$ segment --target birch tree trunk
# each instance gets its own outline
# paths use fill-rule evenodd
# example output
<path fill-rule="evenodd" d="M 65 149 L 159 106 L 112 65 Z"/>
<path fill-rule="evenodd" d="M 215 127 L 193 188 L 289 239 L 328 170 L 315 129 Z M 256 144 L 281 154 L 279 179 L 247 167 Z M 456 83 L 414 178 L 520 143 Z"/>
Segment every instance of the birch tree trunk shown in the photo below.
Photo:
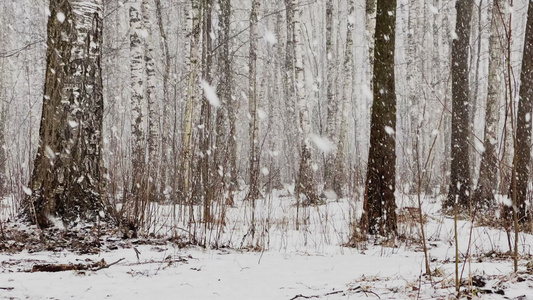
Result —
<path fill-rule="evenodd" d="M 214 192 L 211 177 L 211 163 L 210 159 L 211 147 L 211 107 L 210 102 L 204 94 L 202 101 L 200 119 L 201 128 L 199 128 L 200 136 L 200 146 L 201 154 L 199 158 L 199 169 L 201 174 L 198 178 L 197 182 L 201 182 L 202 184 L 197 184 L 196 189 L 202 191 L 204 208 L 203 213 L 203 219 L 206 224 L 211 221 L 211 205 L 214 196 Z M 211 72 L 212 64 L 212 0 L 202 0 L 202 51 L 202 80 L 212 85 L 212 76 Z M 200 193 L 196 196 L 200 197 Z"/>
<path fill-rule="evenodd" d="M 130 40 L 131 100 L 132 112 L 131 127 L 133 139 L 132 152 L 132 195 L 134 203 L 133 216 L 129 219 L 134 220 L 141 220 L 141 216 L 142 208 L 145 198 L 143 194 L 145 186 L 147 173 L 146 166 L 146 122 L 145 109 L 146 105 L 145 100 L 146 85 L 145 74 L 145 53 L 144 49 L 145 43 L 145 33 L 143 29 L 142 14 L 142 0 L 133 0 L 130 4 L 129 14 L 130 28 L 129 36 Z"/>
<path fill-rule="evenodd" d="M 348 0 L 348 7 L 346 41 L 345 57 L 343 67 L 344 76 L 341 103 L 342 103 L 341 110 L 341 121 L 339 138 L 337 146 L 337 152 L 334 164 L 335 168 L 333 189 L 337 196 L 342 197 L 345 195 L 344 189 L 347 181 L 346 175 L 345 160 L 346 142 L 348 127 L 348 108 L 351 100 L 353 79 L 352 73 L 353 57 L 353 31 L 355 20 L 354 12 L 355 12 L 355 0 Z"/>
<path fill-rule="evenodd" d="M 502 195 L 508 193 L 511 182 L 511 177 L 514 152 L 513 129 L 514 123 L 513 125 L 514 118 L 510 115 L 515 111 L 514 106 L 514 99 L 510 99 L 512 93 L 506 87 L 505 92 L 506 103 L 503 107 L 501 115 L 504 117 L 503 126 L 503 130 L 504 136 L 500 146 L 501 152 L 501 160 L 499 164 L 500 178 L 500 186 L 499 190 Z M 500 17 L 503 23 L 504 31 L 501 32 L 501 36 L 505 37 L 503 42 L 505 46 L 504 49 L 506 59 L 504 68 L 505 70 L 504 74 L 505 86 L 507 86 L 511 72 L 509 61 L 510 61 L 511 32 L 510 24 L 512 15 L 505 12 L 505 8 L 509 5 L 509 0 L 501 0 L 505 2 L 499 8 L 501 13 L 502 13 Z M 500 5 L 500 1 L 495 3 Z"/>
<path fill-rule="evenodd" d="M 283 86 L 286 111 L 285 112 L 286 116 L 284 131 L 286 136 L 284 140 L 284 152 L 287 153 L 286 164 L 288 166 L 287 177 L 292 178 L 297 178 L 296 164 L 298 147 L 298 138 L 293 124 L 297 124 L 298 120 L 295 104 L 296 100 L 295 85 L 295 35 L 294 20 L 296 11 L 295 10 L 295 4 L 293 0 L 285 0 L 286 21 L 287 29 L 285 59 L 285 68 Z"/>
<path fill-rule="evenodd" d="M 2 197 L 7 194 L 6 187 L 6 164 L 7 160 L 6 151 L 6 132 L 7 112 L 8 108 L 6 104 L 7 102 L 7 98 L 5 86 L 4 77 L 0 75 L 0 196 Z M 4 74 L 4 61 L 3 58 L 0 62 L 0 74 Z"/>
<path fill-rule="evenodd" d="M 170 129 L 170 123 L 171 117 L 168 109 L 171 104 L 170 99 L 169 81 L 170 77 L 171 59 L 169 51 L 168 38 L 166 31 L 164 27 L 162 11 L 161 0 L 155 0 L 155 6 L 157 23 L 158 25 L 161 38 L 160 46 L 163 52 L 164 56 L 163 90 L 163 115 L 162 119 L 161 142 L 162 147 L 161 154 L 160 175 L 161 173 L 160 188 L 160 194 L 164 196 L 168 182 L 168 171 L 167 167 L 170 163 L 169 141 L 171 140 Z"/>
<path fill-rule="evenodd" d="M 144 59 L 146 66 L 146 95 L 148 107 L 148 135 L 147 139 L 148 145 L 148 158 L 146 184 L 146 195 L 148 200 L 153 201 L 158 201 L 160 196 L 157 186 L 159 183 L 159 171 L 160 161 L 159 142 L 160 138 L 159 131 L 159 106 L 156 97 L 156 75 L 153 44 L 152 15 L 152 9 L 149 0 L 142 0 L 143 29 L 146 35 L 145 42 L 145 48 Z"/>
<path fill-rule="evenodd" d="M 456 202 L 463 208 L 468 208 L 471 185 L 469 155 L 469 142 L 468 144 L 470 126 L 469 125 L 469 91 L 468 64 L 468 53 L 470 38 L 470 33 L 473 5 L 473 0 L 456 1 L 457 18 L 455 31 L 458 37 L 453 40 L 452 51 L 452 122 L 451 145 L 451 169 L 450 182 L 447 199 L 443 204 L 444 208 L 453 208 Z"/>
<path fill-rule="evenodd" d="M 408 138 L 409 144 L 407 147 L 409 151 L 407 157 L 410 157 L 406 166 L 410 171 L 413 182 L 416 177 L 416 172 L 415 163 L 419 160 L 420 146 L 419 117 L 421 104 L 420 91 L 423 87 L 421 74 L 422 70 L 419 69 L 419 61 L 424 59 L 418 55 L 421 53 L 418 49 L 420 45 L 419 19 L 421 16 L 420 0 L 412 0 L 408 2 L 409 14 L 407 28 L 407 70 L 408 106 L 409 125 Z M 410 186 L 410 192 L 416 192 L 417 188 L 415 183 Z"/>
<path fill-rule="evenodd" d="M 327 109 L 326 132 L 327 137 L 332 143 L 335 139 L 335 134 L 336 130 L 338 105 L 335 95 L 335 81 L 334 72 L 336 65 L 336 53 L 333 41 L 333 0 L 326 0 L 326 60 L 327 70 L 326 74 L 327 80 Z M 324 190 L 333 189 L 335 178 L 335 155 L 334 150 L 326 154 L 324 174 L 325 183 Z"/>
<path fill-rule="evenodd" d="M 257 62 L 258 40 L 258 13 L 260 5 L 260 0 L 252 0 L 252 9 L 250 17 L 250 40 L 249 63 L 249 93 L 248 93 L 250 122 L 249 125 L 249 143 L 250 147 L 249 162 L 249 174 L 250 178 L 247 199 L 252 200 L 258 199 L 260 195 L 259 186 L 259 171 L 260 165 L 259 142 L 259 129 L 258 106 L 259 98 L 258 100 L 257 85 Z"/>
<path fill-rule="evenodd" d="M 233 88 L 232 81 L 232 68 L 230 54 L 230 42 L 231 0 L 219 0 L 220 10 L 220 41 L 222 44 L 219 51 L 218 67 L 219 81 L 217 88 L 217 93 L 222 105 L 217 109 L 216 116 L 216 151 L 215 166 L 219 168 L 217 172 L 218 176 L 217 181 L 219 185 L 217 189 L 218 196 L 214 198 L 219 199 L 224 191 L 229 191 L 227 203 L 233 205 L 233 192 L 236 182 L 236 150 L 230 150 L 230 145 L 235 144 L 234 134 L 235 130 L 234 102 L 231 97 Z M 230 127 L 231 118 L 233 118 L 233 134 Z"/>
<path fill-rule="evenodd" d="M 185 112 L 184 123 L 182 134 L 182 169 L 180 189 L 181 191 L 181 199 L 188 201 L 190 200 L 190 186 L 192 159 L 192 151 L 193 143 L 192 139 L 193 135 L 193 122 L 194 112 L 197 105 L 197 99 L 198 95 L 197 86 L 197 79 L 200 66 L 201 52 L 200 48 L 201 32 L 200 0 L 191 0 L 192 4 L 192 32 L 190 36 L 190 59 Z"/>
<path fill-rule="evenodd" d="M 482 155 L 478 181 L 476 189 L 474 193 L 474 199 L 478 205 L 489 206 L 494 205 L 494 196 L 496 189 L 498 161 L 496 145 L 498 139 L 499 109 L 500 103 L 499 99 L 503 96 L 503 76 L 499 75 L 504 73 L 503 65 L 504 59 L 504 54 L 503 41 L 502 37 L 505 33 L 505 25 L 502 21 L 504 19 L 500 9 L 504 7 L 506 0 L 495 0 L 492 7 L 491 20 L 491 36 L 489 42 L 489 58 L 488 91 L 486 103 L 484 139 L 484 146 L 485 150 Z"/>
<path fill-rule="evenodd" d="M 366 37 L 369 54 L 369 67 L 370 89 L 374 88 L 372 82 L 373 77 L 374 55 L 375 40 L 376 22 L 376 0 L 366 0 Z"/>
<path fill-rule="evenodd" d="M 47 61 L 42 116 L 39 134 L 40 138 L 38 150 L 30 183 L 31 193 L 25 200 L 25 212 L 32 221 L 43 227 L 51 226 L 53 218 L 58 217 L 70 224 L 80 221 L 96 221 L 99 215 L 105 212 L 104 207 L 106 202 L 104 172 L 101 160 L 103 112 L 102 81 L 101 74 L 102 15 L 103 5 L 102 0 L 71 0 L 67 1 L 51 0 L 49 6 L 51 15 L 48 20 L 47 31 Z"/>
<path fill-rule="evenodd" d="M 373 98 L 370 139 L 370 144 L 365 193 L 361 226 L 363 233 L 376 234 L 388 237 L 396 234 L 397 226 L 395 192 L 396 145 L 395 141 L 396 119 L 396 103 L 394 57 L 395 47 L 396 0 L 378 0 L 377 5 L 375 44 L 375 60 L 373 80 Z"/>
<path fill-rule="evenodd" d="M 294 30 L 294 49 L 295 57 L 294 61 L 295 75 L 295 80 L 299 110 L 300 122 L 300 162 L 297 185 L 297 196 L 299 200 L 302 194 L 304 204 L 317 204 L 319 199 L 317 193 L 314 181 L 314 173 L 312 165 L 312 161 L 310 143 L 311 123 L 306 92 L 306 85 L 303 61 L 303 31 L 300 16 L 301 13 L 298 0 L 292 0 L 292 6 L 294 10 L 293 28 Z"/>

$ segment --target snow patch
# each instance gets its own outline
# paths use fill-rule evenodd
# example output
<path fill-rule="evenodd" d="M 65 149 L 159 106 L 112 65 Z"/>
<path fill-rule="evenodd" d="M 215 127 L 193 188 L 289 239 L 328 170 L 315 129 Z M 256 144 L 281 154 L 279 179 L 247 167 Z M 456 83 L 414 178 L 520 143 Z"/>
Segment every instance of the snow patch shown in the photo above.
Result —
<path fill-rule="evenodd" d="M 208 101 L 211 106 L 218 107 L 222 104 L 221 103 L 218 97 L 214 88 L 208 83 L 204 80 L 202 80 L 201 83 L 202 89 L 203 87 L 204 94 Z"/>
<path fill-rule="evenodd" d="M 29 187 L 23 186 L 22 187 L 23 191 L 26 195 L 30 196 L 32 195 L 32 191 Z"/>
<path fill-rule="evenodd" d="M 45 154 L 45 156 L 49 158 L 50 160 L 54 160 L 56 156 L 55 152 L 47 145 L 46 145 L 44 150 Z"/>
<path fill-rule="evenodd" d="M 325 153 L 329 153 L 335 150 L 336 148 L 335 144 L 326 137 L 322 137 L 318 135 L 314 134 L 311 134 L 310 138 L 314 145 L 320 150 Z"/>
<path fill-rule="evenodd" d="M 264 38 L 266 42 L 272 45 L 276 44 L 277 43 L 277 39 L 275 35 L 271 31 L 267 30 L 265 30 Z"/>
<path fill-rule="evenodd" d="M 71 120 L 68 121 L 70 127 L 72 128 L 76 128 L 78 125 L 79 124 L 75 121 Z"/>
<path fill-rule="evenodd" d="M 385 132 L 390 135 L 394 135 L 395 134 L 395 130 L 391 127 L 389 126 L 385 126 Z"/>
<path fill-rule="evenodd" d="M 262 120 L 266 118 L 267 117 L 267 113 L 264 110 L 258 109 L 257 113 L 259 118 L 260 119 Z"/>
<path fill-rule="evenodd" d="M 268 176 L 269 174 L 269 169 L 265 167 L 263 167 L 261 168 L 261 172 L 264 176 Z"/>
<path fill-rule="evenodd" d="M 336 194 L 334 190 L 330 189 L 328 189 L 324 191 L 324 195 L 325 195 L 327 199 L 334 200 L 338 199 L 338 195 Z"/>
<path fill-rule="evenodd" d="M 57 20 L 61 23 L 63 23 L 64 22 L 66 17 L 64 13 L 60 12 L 58 12 L 56 16 Z"/>

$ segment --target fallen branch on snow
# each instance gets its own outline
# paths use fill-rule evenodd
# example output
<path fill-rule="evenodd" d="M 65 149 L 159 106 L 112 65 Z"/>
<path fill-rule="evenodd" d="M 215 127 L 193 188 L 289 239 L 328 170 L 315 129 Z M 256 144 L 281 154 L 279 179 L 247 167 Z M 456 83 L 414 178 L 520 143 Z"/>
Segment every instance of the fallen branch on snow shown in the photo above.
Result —
<path fill-rule="evenodd" d="M 326 293 L 323 295 L 316 295 L 306 296 L 301 294 L 297 295 L 290 299 L 291 300 L 295 300 L 299 298 L 311 299 L 312 298 L 318 298 L 347 292 L 364 293 L 370 293 L 381 299 L 379 295 L 372 291 L 365 290 L 360 287 L 362 286 L 357 286 L 359 287 L 351 288 L 345 291 L 343 290 L 335 291 Z"/>
<path fill-rule="evenodd" d="M 98 262 L 89 264 L 37 264 L 33 266 L 31 272 L 58 272 L 75 270 L 76 271 L 87 271 L 85 270 L 93 271 L 97 271 L 106 268 L 108 268 L 118 263 L 124 259 L 124 257 L 112 263 L 107 264 L 104 259 Z"/>

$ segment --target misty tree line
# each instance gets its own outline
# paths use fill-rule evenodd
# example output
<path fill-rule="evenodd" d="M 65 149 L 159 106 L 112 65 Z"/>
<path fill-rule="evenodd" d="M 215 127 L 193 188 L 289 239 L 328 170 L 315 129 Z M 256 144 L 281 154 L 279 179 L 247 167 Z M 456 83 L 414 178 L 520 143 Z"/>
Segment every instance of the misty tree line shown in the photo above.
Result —
<path fill-rule="evenodd" d="M 250 204 L 277 189 L 294 190 L 297 206 L 320 205 L 327 198 L 348 197 L 364 199 L 361 232 L 386 235 L 396 232 L 396 191 L 413 194 L 446 194 L 444 209 L 479 210 L 497 205 L 495 195 L 508 195 L 516 209 L 505 210 L 519 222 L 526 222 L 531 145 L 533 7 L 528 1 L 486 0 L 403 0 L 335 0 L 313 1 L 291 0 L 192 0 L 188 1 L 150 0 L 109 1 L 105 0 L 33 1 L 3 1 L 1 6 L 0 93 L 2 108 L 0 115 L 0 166 L 3 194 L 12 194 L 28 218 L 43 227 L 50 226 L 50 216 L 60 216 L 66 223 L 110 217 L 135 229 L 142 227 L 154 202 L 181 204 L 190 222 L 208 222 L 213 218 L 214 204 L 233 205 L 240 191 Z"/>

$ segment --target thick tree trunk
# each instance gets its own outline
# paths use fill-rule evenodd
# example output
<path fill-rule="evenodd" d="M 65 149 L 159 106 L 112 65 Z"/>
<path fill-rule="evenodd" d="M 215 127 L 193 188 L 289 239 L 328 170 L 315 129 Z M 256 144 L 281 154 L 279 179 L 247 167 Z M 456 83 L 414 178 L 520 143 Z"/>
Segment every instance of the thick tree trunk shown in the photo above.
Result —
<path fill-rule="evenodd" d="M 513 163 L 513 169 L 516 176 L 516 191 L 511 183 L 510 194 L 512 199 L 516 201 L 513 204 L 517 211 L 517 216 L 520 223 L 526 222 L 530 217 L 527 211 L 526 199 L 527 195 L 530 172 L 531 148 L 531 117 L 533 105 L 533 9 L 533 3 L 529 3 L 522 63 L 518 108 L 517 115 L 514 158 Z"/>
<path fill-rule="evenodd" d="M 314 181 L 314 171 L 312 167 L 312 162 L 310 142 L 311 128 L 311 123 L 308 105 L 309 105 L 306 93 L 305 74 L 303 66 L 303 30 L 300 18 L 301 13 L 298 0 L 292 0 L 292 6 L 294 10 L 293 28 L 294 30 L 294 49 L 295 57 L 294 61 L 295 75 L 295 82 L 297 93 L 300 121 L 300 132 L 301 136 L 300 151 L 300 162 L 297 185 L 297 196 L 299 200 L 301 195 L 303 196 L 303 203 L 308 204 L 317 204 L 319 199 L 317 193 Z"/>
<path fill-rule="evenodd" d="M 394 64 L 396 11 L 396 0 L 378 0 L 377 5 L 374 72 L 373 79 L 373 98 L 370 139 L 370 144 L 365 193 L 361 226 L 363 233 L 376 234 L 384 236 L 396 235 L 397 227 L 395 193 L 396 144 L 395 146 L 396 112 L 395 74 Z"/>
<path fill-rule="evenodd" d="M 478 205 L 491 206 L 494 204 L 494 195 L 496 191 L 498 160 L 496 147 L 498 138 L 499 109 L 500 103 L 499 99 L 503 96 L 503 77 L 500 75 L 503 74 L 504 50 L 502 46 L 504 43 L 502 38 L 505 32 L 505 25 L 502 21 L 502 14 L 500 9 L 504 7 L 506 0 L 498 0 L 493 3 L 491 22 L 491 36 L 489 42 L 489 58 L 488 91 L 486 103 L 484 141 L 484 146 L 485 150 L 482 155 L 478 182 L 474 195 L 474 199 Z"/>
<path fill-rule="evenodd" d="M 250 120 L 249 127 L 249 178 L 249 191 L 246 199 L 254 200 L 260 197 L 259 182 L 260 155 L 259 150 L 259 128 L 258 105 L 259 100 L 257 90 L 257 67 L 258 35 L 258 15 L 260 4 L 260 0 L 252 0 L 252 9 L 250 17 L 250 39 L 249 62 L 249 91 L 248 95 Z"/>
<path fill-rule="evenodd" d="M 473 6 L 473 0 L 456 1 L 457 18 L 455 31 L 458 37 L 453 40 L 452 51 L 452 122 L 451 145 L 451 174 L 447 200 L 443 204 L 444 208 L 453 208 L 456 200 L 460 206 L 464 208 L 469 206 L 471 183 L 469 157 L 469 133 L 470 129 L 469 122 L 469 102 L 468 53 L 470 37 L 470 28 Z"/>
<path fill-rule="evenodd" d="M 31 194 L 25 200 L 25 210 L 30 219 L 42 227 L 51 226 L 52 218 L 57 217 L 68 223 L 83 221 L 95 221 L 104 210 L 105 198 L 103 168 L 101 163 L 103 108 L 101 69 L 102 19 L 103 4 L 101 0 L 72 0 L 68 1 L 50 0 L 50 9 L 51 15 L 48 21 L 47 60 L 42 116 L 39 135 L 40 140 L 30 184 Z"/>

